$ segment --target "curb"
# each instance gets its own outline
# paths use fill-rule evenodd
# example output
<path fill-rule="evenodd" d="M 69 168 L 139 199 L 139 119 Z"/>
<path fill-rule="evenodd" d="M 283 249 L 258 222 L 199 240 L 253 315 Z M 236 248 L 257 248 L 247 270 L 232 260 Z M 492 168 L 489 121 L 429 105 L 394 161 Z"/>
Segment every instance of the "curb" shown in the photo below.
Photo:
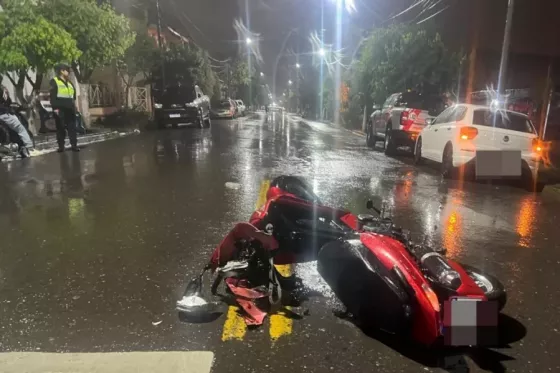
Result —
<path fill-rule="evenodd" d="M 113 131 L 104 133 L 88 135 L 80 137 L 78 137 L 78 146 L 90 144 L 118 138 L 133 134 L 135 132 L 123 132 Z M 40 151 L 49 152 L 49 150 L 57 150 L 57 145 L 56 140 L 49 140 L 42 143 L 36 144 L 36 149 Z"/>

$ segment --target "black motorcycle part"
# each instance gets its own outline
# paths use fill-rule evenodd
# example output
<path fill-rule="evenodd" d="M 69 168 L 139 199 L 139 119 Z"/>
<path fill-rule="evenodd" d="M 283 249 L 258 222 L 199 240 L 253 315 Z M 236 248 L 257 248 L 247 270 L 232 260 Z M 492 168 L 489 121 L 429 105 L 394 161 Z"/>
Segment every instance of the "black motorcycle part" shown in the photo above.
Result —
<path fill-rule="evenodd" d="M 409 329 L 413 307 L 413 301 L 394 269 L 387 269 L 372 252 L 359 241 L 357 237 L 353 239 L 333 241 L 323 246 L 318 255 L 317 265 L 319 272 L 351 314 L 355 316 L 364 327 L 375 327 L 394 334 L 405 334 Z"/>
<path fill-rule="evenodd" d="M 313 202 L 319 204 L 321 204 L 320 200 L 313 191 L 313 187 L 303 179 L 293 176 L 284 175 L 274 178 L 271 183 L 269 187 L 277 187 L 306 201 Z"/>
<path fill-rule="evenodd" d="M 351 231 L 331 221 L 332 217 L 332 210 L 328 209 L 314 208 L 308 202 L 296 201 L 291 197 L 283 196 L 270 203 L 266 218 L 262 220 L 257 228 L 265 230 L 268 225 L 272 226 L 273 234 L 279 243 L 280 251 L 287 250 L 296 254 L 310 255 L 312 259 L 323 245 L 344 236 Z"/>

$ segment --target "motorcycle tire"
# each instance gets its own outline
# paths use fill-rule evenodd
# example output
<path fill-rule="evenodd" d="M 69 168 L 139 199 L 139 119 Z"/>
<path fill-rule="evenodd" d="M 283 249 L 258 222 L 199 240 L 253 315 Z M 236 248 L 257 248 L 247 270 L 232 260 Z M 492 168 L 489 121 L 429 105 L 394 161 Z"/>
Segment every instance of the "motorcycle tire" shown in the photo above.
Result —
<path fill-rule="evenodd" d="M 483 283 L 482 284 L 486 283 L 486 285 L 480 286 L 484 291 L 486 296 L 489 301 L 496 301 L 498 304 L 498 310 L 500 311 L 504 308 L 507 301 L 507 294 L 503 285 L 496 277 L 492 276 L 477 268 L 469 265 L 464 264 L 460 264 L 470 277 L 478 283 L 476 284 Z M 491 286 L 491 288 L 489 291 L 485 288 Z"/>

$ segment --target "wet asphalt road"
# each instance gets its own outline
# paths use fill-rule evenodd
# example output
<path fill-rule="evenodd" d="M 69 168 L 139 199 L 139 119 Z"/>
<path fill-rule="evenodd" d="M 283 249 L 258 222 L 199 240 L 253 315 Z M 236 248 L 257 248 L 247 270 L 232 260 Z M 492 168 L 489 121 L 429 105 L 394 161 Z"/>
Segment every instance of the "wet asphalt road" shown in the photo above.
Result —
<path fill-rule="evenodd" d="M 472 372 L 485 371 L 539 372 L 560 371 L 560 292 L 557 285 L 560 281 L 560 195 L 551 190 L 535 196 L 513 186 L 442 181 L 432 167 L 415 168 L 406 156 L 388 158 L 379 150 L 367 149 L 363 138 L 325 124 L 292 120 L 285 116 L 267 124 L 255 117 L 213 122 L 211 129 L 184 128 L 151 132 L 89 146 L 80 153 L 50 154 L 28 160 L 0 164 L 0 351 L 82 352 L 199 350 L 214 352 L 213 372 L 285 372 L 290 371 L 407 372 L 440 371 L 464 372 L 460 367 L 464 362 Z M 294 312 L 302 317 L 276 316 L 254 331 L 242 329 L 228 311 L 212 323 L 190 324 L 180 321 L 174 308 L 188 277 L 198 272 L 217 243 L 235 222 L 246 220 L 255 207 L 263 182 L 281 174 L 305 175 L 326 203 L 365 213 L 365 201 L 373 195 L 385 200 L 397 223 L 419 235 L 426 231 L 428 243 L 447 246 L 450 256 L 497 275 L 507 287 L 509 300 L 505 310 L 508 347 L 490 350 L 446 351 L 445 355 L 390 345 L 365 335 L 356 326 L 333 315 L 336 300 L 320 280 L 312 263 L 297 265 L 295 271 L 309 287 L 320 293 Z M 226 182 L 240 183 L 240 189 L 226 188 Z"/>

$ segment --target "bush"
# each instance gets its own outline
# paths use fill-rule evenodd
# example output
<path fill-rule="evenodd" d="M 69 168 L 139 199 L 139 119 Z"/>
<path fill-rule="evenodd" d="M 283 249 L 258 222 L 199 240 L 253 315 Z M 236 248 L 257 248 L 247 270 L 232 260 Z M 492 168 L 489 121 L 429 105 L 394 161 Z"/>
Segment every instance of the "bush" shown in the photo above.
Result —
<path fill-rule="evenodd" d="M 123 108 L 105 117 L 98 120 L 99 125 L 107 128 L 116 129 L 143 129 L 148 127 L 150 120 L 150 115 L 148 112 L 142 111 L 135 109 Z"/>

